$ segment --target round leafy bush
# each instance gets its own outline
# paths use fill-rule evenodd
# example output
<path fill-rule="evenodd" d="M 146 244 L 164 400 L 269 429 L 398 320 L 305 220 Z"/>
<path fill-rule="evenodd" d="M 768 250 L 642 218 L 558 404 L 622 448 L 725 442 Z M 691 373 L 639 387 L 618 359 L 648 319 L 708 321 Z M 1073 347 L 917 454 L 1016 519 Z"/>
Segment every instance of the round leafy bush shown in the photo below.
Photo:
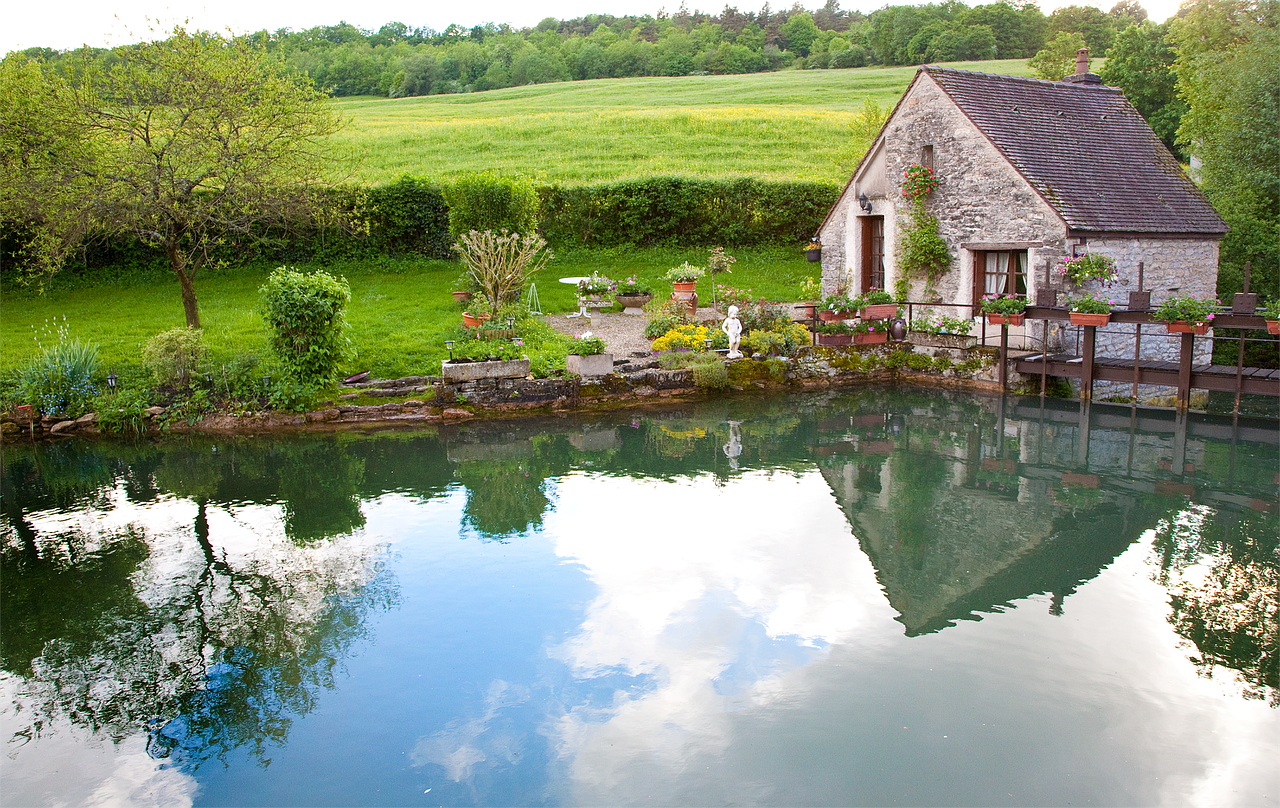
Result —
<path fill-rule="evenodd" d="M 157 384 L 184 387 L 189 385 L 200 364 L 208 355 L 208 349 L 203 340 L 203 333 L 200 329 L 186 328 L 177 328 L 158 333 L 143 344 L 142 355 L 143 365 L 153 376 Z"/>
<path fill-rule="evenodd" d="M 293 381 L 305 384 L 323 384 L 336 377 L 338 365 L 346 358 L 349 342 L 345 334 L 344 310 L 350 299 L 350 288 L 345 280 L 320 271 L 307 274 L 285 267 L 280 267 L 272 273 L 267 282 L 260 288 L 264 309 L 263 316 L 271 330 L 270 346 Z"/>

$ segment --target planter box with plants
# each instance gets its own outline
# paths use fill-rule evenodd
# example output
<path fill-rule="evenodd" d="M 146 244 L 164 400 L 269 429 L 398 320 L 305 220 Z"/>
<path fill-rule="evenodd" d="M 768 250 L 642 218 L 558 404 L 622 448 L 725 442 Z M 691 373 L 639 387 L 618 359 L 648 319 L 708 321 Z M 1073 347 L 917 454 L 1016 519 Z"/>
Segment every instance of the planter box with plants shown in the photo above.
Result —
<path fill-rule="evenodd" d="M 889 335 L 886 328 L 874 322 L 861 322 L 853 327 L 853 344 L 857 345 L 876 344 L 886 343 Z"/>
<path fill-rule="evenodd" d="M 872 289 L 852 300 L 862 320 L 880 320 L 893 318 L 898 316 L 898 306 L 891 294 L 880 289 Z"/>
<path fill-rule="evenodd" d="M 1267 323 L 1267 329 L 1269 333 L 1275 335 L 1280 333 L 1280 298 L 1274 298 L 1266 304 L 1260 313 Z"/>
<path fill-rule="evenodd" d="M 907 341 L 914 345 L 925 347 L 939 347 L 965 349 L 973 347 L 977 339 L 969 335 L 974 325 L 973 320 L 943 315 L 936 316 L 930 311 L 923 317 L 912 320 L 907 336 Z"/>
<path fill-rule="evenodd" d="M 1016 295 L 998 294 L 989 294 L 983 296 L 982 305 L 982 311 L 986 317 L 989 324 L 1005 326 L 1007 325 L 1020 326 L 1024 324 L 1026 303 L 1025 298 Z"/>
<path fill-rule="evenodd" d="M 816 344 L 823 346 L 846 346 L 852 344 L 853 338 L 853 327 L 844 321 L 831 321 L 818 324 L 816 331 Z"/>
<path fill-rule="evenodd" d="M 1108 324 L 1110 320 L 1111 308 L 1113 304 L 1110 300 L 1096 296 L 1092 293 L 1086 293 L 1069 300 L 1070 321 L 1073 325 L 1092 326 L 1102 326 Z"/>
<path fill-rule="evenodd" d="M 1206 333 L 1220 306 L 1217 298 L 1198 298 L 1192 295 L 1168 297 L 1152 314 L 1152 319 L 1164 322 L 1169 333 L 1187 333 L 1202 334 Z"/>
<path fill-rule="evenodd" d="M 832 322 L 853 319 L 856 315 L 859 307 L 856 300 L 850 298 L 842 292 L 837 292 L 824 298 L 818 305 L 818 318 L 824 322 Z"/>
<path fill-rule="evenodd" d="M 530 361 L 526 356 L 519 359 L 470 360 L 464 359 L 446 360 L 442 362 L 442 375 L 447 382 L 463 382 L 491 378 L 523 378 L 530 373 Z"/>
<path fill-rule="evenodd" d="M 605 352 L 606 345 L 602 339 L 592 336 L 589 332 L 573 338 L 566 356 L 566 370 L 571 374 L 587 377 L 609 375 L 613 370 L 613 355 Z"/>

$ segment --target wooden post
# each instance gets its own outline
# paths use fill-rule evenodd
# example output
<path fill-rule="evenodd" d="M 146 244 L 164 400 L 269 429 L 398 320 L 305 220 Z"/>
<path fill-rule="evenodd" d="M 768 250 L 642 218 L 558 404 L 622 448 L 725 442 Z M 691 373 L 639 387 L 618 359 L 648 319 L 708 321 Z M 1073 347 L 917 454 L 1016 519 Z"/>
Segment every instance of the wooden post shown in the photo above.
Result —
<path fill-rule="evenodd" d="M 1007 365 L 1008 343 L 1008 333 L 1009 327 L 1007 323 L 1001 325 L 1001 329 L 999 353 L 999 371 L 998 380 L 1002 394 L 1007 392 Z"/>
<path fill-rule="evenodd" d="M 1097 326 L 1082 326 L 1084 341 L 1082 352 L 1083 360 L 1081 382 L 1081 401 L 1089 401 L 1092 397 L 1093 367 L 1094 361 Z"/>
<path fill-rule="evenodd" d="M 1179 366 L 1176 406 L 1177 411 L 1185 413 L 1189 407 L 1190 387 L 1195 334 L 1191 333 L 1182 333 L 1181 352 Z"/>
<path fill-rule="evenodd" d="M 1131 394 L 1131 402 L 1136 404 L 1138 400 L 1138 390 L 1140 374 L 1140 352 L 1142 323 L 1135 323 L 1135 340 L 1133 372 L 1134 372 Z M 1138 292 L 1143 292 L 1144 276 L 1144 262 L 1140 261 L 1138 265 Z"/>
<path fill-rule="evenodd" d="M 1235 395 L 1233 411 L 1233 415 L 1238 415 L 1241 395 L 1242 376 L 1245 348 L 1245 329 L 1240 329 L 1239 334 L 1239 345 Z M 1251 260 L 1244 265 L 1243 292 L 1248 294 L 1250 286 Z"/>

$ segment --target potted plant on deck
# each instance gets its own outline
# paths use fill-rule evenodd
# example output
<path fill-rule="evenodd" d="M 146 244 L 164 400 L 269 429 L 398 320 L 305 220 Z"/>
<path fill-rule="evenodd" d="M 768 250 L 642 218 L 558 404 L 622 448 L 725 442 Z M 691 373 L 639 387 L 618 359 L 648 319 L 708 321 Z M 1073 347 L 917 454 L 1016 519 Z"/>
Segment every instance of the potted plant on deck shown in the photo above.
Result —
<path fill-rule="evenodd" d="M 605 353 L 606 345 L 602 339 L 587 332 L 571 339 L 566 356 L 566 369 L 569 373 L 580 376 L 600 376 L 610 374 L 613 368 L 613 354 Z"/>
<path fill-rule="evenodd" d="M 1070 320 L 1073 325 L 1100 326 L 1108 324 L 1110 320 L 1112 301 L 1098 296 L 1092 293 L 1085 293 L 1069 300 Z"/>
<path fill-rule="evenodd" d="M 618 282 L 614 294 L 614 298 L 616 302 L 624 306 L 624 314 L 643 314 L 642 308 L 653 299 L 652 289 L 640 281 L 632 274 L 625 281 Z"/>
<path fill-rule="evenodd" d="M 853 340 L 852 344 L 858 345 L 886 343 L 888 339 L 888 328 L 878 321 L 862 321 L 852 327 Z"/>
<path fill-rule="evenodd" d="M 1276 298 L 1269 301 L 1264 307 L 1261 312 L 1261 316 L 1266 320 L 1268 332 L 1273 335 L 1280 334 L 1280 298 Z"/>
<path fill-rule="evenodd" d="M 859 305 L 857 301 L 848 297 L 843 291 L 838 291 L 822 299 L 818 306 L 818 318 L 825 322 L 838 321 L 855 318 Z"/>
<path fill-rule="evenodd" d="M 987 294 L 982 298 L 982 311 L 986 316 L 988 323 L 994 325 L 1008 325 L 1019 326 L 1023 325 L 1025 317 L 1026 299 L 1022 296 L 1002 294 Z"/>
<path fill-rule="evenodd" d="M 1193 295 L 1174 296 L 1167 298 L 1153 313 L 1151 318 L 1164 322 L 1169 333 L 1186 333 L 1205 334 L 1219 307 L 1219 301 L 1215 298 L 1198 298 Z"/>
<path fill-rule="evenodd" d="M 854 333 L 853 328 L 849 323 L 842 321 L 831 321 L 819 323 L 816 328 L 816 343 L 821 346 L 846 346 L 852 343 Z"/>

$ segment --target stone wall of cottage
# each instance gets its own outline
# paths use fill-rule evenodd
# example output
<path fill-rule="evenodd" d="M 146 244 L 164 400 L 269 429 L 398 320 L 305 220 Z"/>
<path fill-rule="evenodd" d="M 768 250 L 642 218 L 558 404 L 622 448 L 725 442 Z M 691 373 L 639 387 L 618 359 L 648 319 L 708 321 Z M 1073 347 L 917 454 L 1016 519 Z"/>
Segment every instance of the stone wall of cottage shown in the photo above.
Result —
<path fill-rule="evenodd" d="M 973 304 L 974 251 L 999 248 L 1028 250 L 1028 293 L 1033 303 L 1039 290 L 1056 290 L 1060 302 L 1082 291 L 1105 292 L 1124 307 L 1130 290 L 1138 290 L 1138 263 L 1144 264 L 1142 289 L 1151 291 L 1153 307 L 1172 294 L 1213 295 L 1217 285 L 1218 242 L 1213 239 L 1137 237 L 1083 238 L 1069 232 L 1064 222 L 953 103 L 928 75 L 919 75 L 883 133 L 883 144 L 863 163 L 823 229 L 822 273 L 824 294 L 842 285 L 860 293 L 861 229 L 858 196 L 866 192 L 875 215 L 885 215 L 886 286 L 892 288 L 897 275 L 896 238 L 909 221 L 910 206 L 899 194 L 904 169 L 922 159 L 924 146 L 932 146 L 933 166 L 941 184 L 928 198 L 927 210 L 939 219 L 939 231 L 948 246 L 953 263 L 936 285 L 940 300 L 955 304 Z M 1082 289 L 1060 279 L 1054 269 L 1063 257 L 1086 250 L 1115 258 L 1120 279 L 1108 290 L 1089 284 Z M 1047 343 L 1050 350 L 1073 350 L 1079 329 L 1029 320 L 1026 328 L 1011 332 L 1011 346 L 1038 350 Z M 1097 355 L 1132 358 L 1134 351 L 1134 328 L 1127 325 L 1112 325 L 1097 331 Z M 1155 325 L 1143 327 L 1140 352 L 1143 359 L 1177 361 L 1180 342 Z M 1212 343 L 1207 337 L 1196 339 L 1196 362 L 1208 362 Z M 924 279 L 912 279 L 910 300 L 923 301 Z M 1108 387 L 1095 385 L 1095 396 L 1108 395 Z M 960 314 L 962 310 L 938 307 L 939 313 Z"/>

